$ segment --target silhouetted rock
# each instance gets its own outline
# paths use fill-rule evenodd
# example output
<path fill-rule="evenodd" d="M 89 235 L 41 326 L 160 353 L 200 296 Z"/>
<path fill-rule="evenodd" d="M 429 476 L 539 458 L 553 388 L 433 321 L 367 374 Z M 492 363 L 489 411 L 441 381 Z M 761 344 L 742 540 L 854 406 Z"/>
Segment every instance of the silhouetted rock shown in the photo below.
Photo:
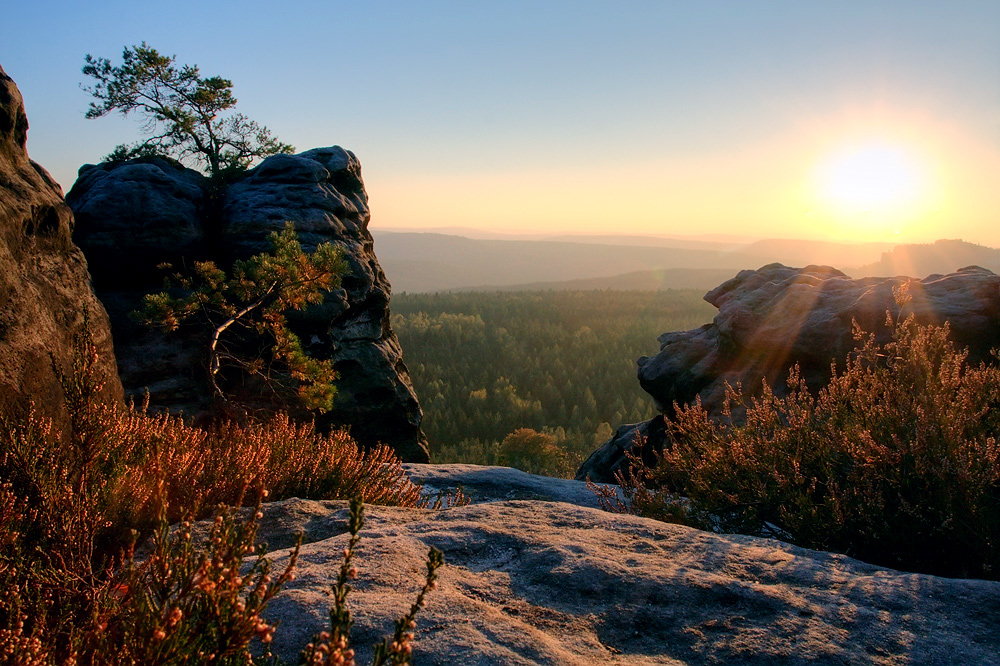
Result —
<path fill-rule="evenodd" d="M 92 291 L 83 253 L 72 243 L 73 213 L 63 200 L 60 187 L 43 168 L 29 159 L 25 148 L 28 124 L 21 95 L 12 79 L 0 68 L 0 304 L 0 404 L 25 407 L 30 399 L 42 414 L 54 418 L 59 427 L 67 422 L 63 393 L 53 369 L 53 361 L 68 371 L 72 363 L 74 335 L 81 331 L 88 316 L 90 333 L 99 353 L 99 370 L 105 382 L 104 398 L 121 401 L 121 387 L 117 376 L 107 315 Z"/>
<path fill-rule="evenodd" d="M 76 217 L 75 239 L 89 259 L 96 288 L 100 291 L 131 284 L 143 288 L 156 288 L 162 285 L 163 271 L 156 268 L 160 263 L 182 257 L 189 259 L 205 255 L 201 220 L 206 202 L 207 178 L 169 158 L 155 157 L 116 163 L 86 165 L 79 170 L 78 179 L 66 197 Z M 122 246 L 123 237 L 128 239 L 127 251 Z"/>
<path fill-rule="evenodd" d="M 413 662 L 426 665 L 637 664 L 989 664 L 1000 648 L 996 619 L 1000 611 L 1000 583 L 903 573 L 870 565 L 848 557 L 800 548 L 774 540 L 735 535 L 719 535 L 629 515 L 619 515 L 570 503 L 539 500 L 502 500 L 437 511 L 377 506 L 366 506 L 366 524 L 352 562 L 359 572 L 347 601 L 355 623 L 351 639 L 360 663 L 370 663 L 371 645 L 393 631 L 393 621 L 408 610 L 419 587 L 429 546 L 443 550 L 446 563 L 417 620 Z M 276 655 L 291 663 L 314 634 L 329 628 L 330 591 L 346 541 L 347 502 L 291 499 L 266 505 L 258 539 L 275 548 L 273 570 L 281 570 L 298 533 L 305 534 L 295 578 L 269 603 L 264 616 L 278 625 L 272 646 Z M 464 482 L 473 473 L 468 466 L 414 466 L 442 487 Z M 532 487 L 541 497 L 564 494 L 571 481 L 534 478 Z M 481 483 L 500 490 L 510 474 L 502 468 L 483 468 L 475 474 Z M 589 492 L 577 481 L 578 493 Z"/>
<path fill-rule="evenodd" d="M 115 256 L 130 257 L 136 268 L 111 265 L 98 269 L 95 285 L 111 316 L 122 381 L 128 391 L 137 393 L 149 387 L 152 405 L 196 416 L 210 409 L 210 395 L 204 383 L 203 352 L 195 342 L 142 330 L 127 314 L 140 306 L 142 295 L 161 288 L 162 272 L 157 276 L 150 269 L 164 260 L 177 265 L 207 258 L 224 266 L 272 248 L 268 236 L 291 220 L 305 250 L 327 240 L 340 248 L 349 267 L 340 288 L 328 294 L 323 304 L 289 316 L 289 321 L 311 355 L 334 360 L 339 395 L 333 411 L 318 417 L 320 426 L 346 425 L 363 446 L 383 442 L 393 447 L 404 461 L 427 461 L 426 440 L 420 428 L 421 414 L 397 340 L 389 325 L 389 285 L 374 254 L 372 238 L 367 229 L 370 214 L 359 163 L 354 154 L 339 147 L 313 149 L 297 155 L 274 155 L 217 192 L 203 176 L 174 162 L 158 158 L 84 167 L 67 200 L 80 214 L 78 240 L 85 252 L 112 264 Z"/>
<path fill-rule="evenodd" d="M 778 396 L 786 394 L 789 369 L 797 363 L 808 386 L 816 391 L 829 381 L 832 362 L 841 365 L 857 344 L 853 332 L 853 321 L 885 343 L 892 335 L 886 324 L 887 311 L 895 318 L 913 315 L 920 324 L 950 324 L 952 340 L 960 347 L 968 347 L 970 363 L 978 363 L 989 358 L 991 349 L 1000 346 L 1000 277 L 985 269 L 971 266 L 948 275 L 933 275 L 920 280 L 905 277 L 852 279 L 834 268 L 814 266 L 797 269 L 773 263 L 758 270 L 745 271 L 705 295 L 705 299 L 720 310 L 712 323 L 690 331 L 660 335 L 660 353 L 637 360 L 640 385 L 653 397 L 662 414 L 672 415 L 674 403 L 687 404 L 698 398 L 713 417 L 721 416 L 727 383 L 754 393 L 766 382 Z M 623 462 L 624 451 L 630 449 L 636 434 L 649 437 L 647 444 L 658 449 L 663 447 L 663 429 L 647 424 L 621 427 L 613 439 L 592 454 L 579 470 L 576 478 L 590 477 L 597 481 L 610 481 Z M 905 285 L 911 299 L 900 310 L 894 291 Z"/>

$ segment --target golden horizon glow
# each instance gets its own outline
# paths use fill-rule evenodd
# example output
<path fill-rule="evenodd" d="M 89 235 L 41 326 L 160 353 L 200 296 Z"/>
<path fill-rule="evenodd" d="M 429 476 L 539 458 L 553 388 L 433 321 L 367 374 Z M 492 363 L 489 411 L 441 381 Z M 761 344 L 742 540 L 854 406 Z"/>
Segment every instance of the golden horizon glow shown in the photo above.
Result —
<path fill-rule="evenodd" d="M 995 221 L 1000 202 L 994 174 L 1000 171 L 1000 152 L 959 126 L 911 115 L 900 109 L 863 109 L 804 121 L 779 135 L 764 136 L 753 142 L 694 154 L 668 154 L 643 161 L 560 162 L 549 169 L 442 170 L 394 178 L 372 178 L 373 221 L 377 226 L 418 227 L 456 226 L 503 232 L 615 233 L 685 235 L 714 234 L 766 238 L 812 239 L 842 242 L 927 243 L 943 238 L 960 238 L 998 248 L 1000 240 Z"/>

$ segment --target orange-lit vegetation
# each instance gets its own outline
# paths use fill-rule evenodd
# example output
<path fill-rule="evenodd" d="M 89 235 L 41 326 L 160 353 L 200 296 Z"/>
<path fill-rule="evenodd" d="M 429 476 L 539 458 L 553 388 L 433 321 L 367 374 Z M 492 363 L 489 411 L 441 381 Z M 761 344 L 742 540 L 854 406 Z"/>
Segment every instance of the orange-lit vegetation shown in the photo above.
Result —
<path fill-rule="evenodd" d="M 272 500 L 293 496 L 412 506 L 440 506 L 440 500 L 429 500 L 406 478 L 399 461 L 387 447 L 363 452 L 345 433 L 319 434 L 309 425 L 296 425 L 283 416 L 251 426 L 219 425 L 202 431 L 170 416 L 153 417 L 132 409 L 123 411 L 94 403 L 100 385 L 94 375 L 96 355 L 89 341 L 83 338 L 71 372 L 60 373 L 72 424 L 62 433 L 33 411 L 3 414 L 0 423 L 0 664 L 112 663 L 133 664 L 250 664 L 249 644 L 267 645 L 275 629 L 260 616 L 266 603 L 294 573 L 295 554 L 284 571 L 272 577 L 262 553 L 254 553 L 260 499 L 270 490 Z M 217 516 L 204 543 L 192 539 L 192 520 Z M 248 519 L 238 519 L 227 506 L 253 505 Z M 134 544 L 146 542 L 144 558 L 132 559 Z M 180 528 L 171 533 L 168 524 L 182 520 Z"/>
<path fill-rule="evenodd" d="M 948 327 L 919 326 L 910 319 L 894 323 L 894 338 L 884 346 L 858 331 L 858 350 L 817 396 L 811 395 L 794 371 L 789 378 L 789 395 L 781 398 L 766 390 L 761 398 L 745 399 L 737 389 L 728 394 L 729 409 L 746 408 L 746 421 L 714 423 L 700 404 L 678 407 L 677 417 L 667 425 L 670 442 L 651 471 L 635 466 L 619 479 L 632 506 L 628 507 L 604 497 L 610 508 L 721 531 L 779 537 L 806 547 L 841 552 L 881 565 L 942 575 L 1000 578 L 1000 443 L 1000 369 L 994 366 L 968 367 L 965 352 L 956 350 L 948 338 Z"/>

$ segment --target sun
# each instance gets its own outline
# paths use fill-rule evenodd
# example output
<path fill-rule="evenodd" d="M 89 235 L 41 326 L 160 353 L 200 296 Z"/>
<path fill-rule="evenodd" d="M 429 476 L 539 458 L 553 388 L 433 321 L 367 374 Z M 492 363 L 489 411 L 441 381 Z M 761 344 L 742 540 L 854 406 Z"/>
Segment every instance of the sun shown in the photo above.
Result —
<path fill-rule="evenodd" d="M 831 157 L 821 170 L 821 185 L 823 197 L 836 206 L 850 210 L 893 212 L 909 207 L 920 198 L 922 179 L 918 162 L 905 148 L 887 143 L 870 143 L 843 149 Z"/>
<path fill-rule="evenodd" d="M 927 162 L 916 149 L 906 144 L 879 139 L 870 139 L 843 144 L 829 151 L 814 170 L 812 209 L 824 220 L 831 234 L 854 238 L 886 238 L 899 236 L 901 232 L 911 231 L 932 211 L 931 198 L 936 188 Z"/>

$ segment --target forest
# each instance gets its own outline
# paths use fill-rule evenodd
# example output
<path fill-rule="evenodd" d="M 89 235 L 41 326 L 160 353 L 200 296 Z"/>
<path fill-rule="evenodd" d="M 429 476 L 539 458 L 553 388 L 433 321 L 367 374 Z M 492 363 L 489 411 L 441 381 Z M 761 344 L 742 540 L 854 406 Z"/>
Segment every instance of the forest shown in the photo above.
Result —
<path fill-rule="evenodd" d="M 650 397 L 641 389 L 636 378 L 636 358 L 658 352 L 657 337 L 664 332 L 691 329 L 710 321 L 717 311 L 702 299 L 702 290 L 630 291 L 589 291 L 468 292 L 394 295 L 391 306 L 393 327 L 399 338 L 424 415 L 423 427 L 430 443 L 432 462 L 507 464 L 534 472 L 571 477 L 582 460 L 607 439 L 619 425 L 648 419 L 656 413 Z"/>

